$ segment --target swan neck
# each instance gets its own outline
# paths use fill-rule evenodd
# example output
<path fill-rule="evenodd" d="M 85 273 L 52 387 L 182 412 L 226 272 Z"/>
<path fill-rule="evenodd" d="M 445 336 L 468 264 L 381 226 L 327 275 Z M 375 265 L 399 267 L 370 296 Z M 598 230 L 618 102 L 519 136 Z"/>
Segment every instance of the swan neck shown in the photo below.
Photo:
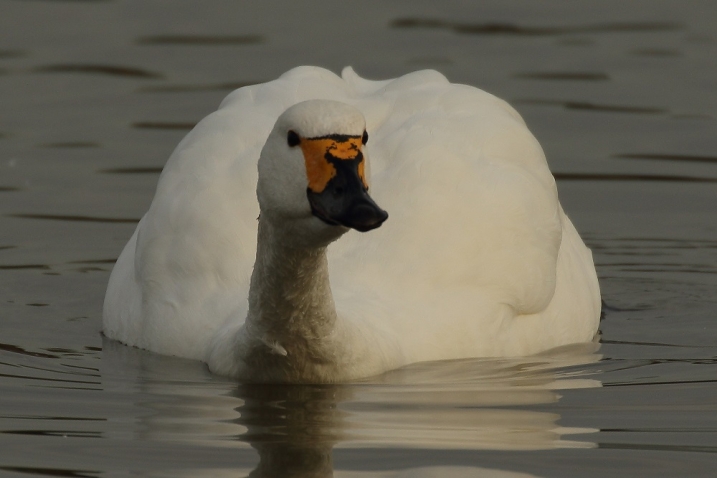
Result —
<path fill-rule="evenodd" d="M 314 344 L 330 334 L 336 321 L 336 312 L 330 287 L 326 247 L 298 247 L 293 240 L 291 228 L 278 226 L 262 216 L 259 221 L 256 261 L 251 279 L 247 325 L 267 344 L 276 343 L 281 350 L 297 343 Z"/>

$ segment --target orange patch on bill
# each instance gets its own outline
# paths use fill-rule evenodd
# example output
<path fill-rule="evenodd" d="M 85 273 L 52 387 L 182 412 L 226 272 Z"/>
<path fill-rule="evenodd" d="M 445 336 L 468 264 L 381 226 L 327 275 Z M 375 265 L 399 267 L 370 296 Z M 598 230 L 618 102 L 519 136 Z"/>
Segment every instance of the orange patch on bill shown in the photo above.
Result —
<path fill-rule="evenodd" d="M 368 185 L 365 176 L 365 160 L 363 160 L 359 163 L 358 168 L 358 173 L 361 180 L 365 188 L 368 189 Z"/>
<path fill-rule="evenodd" d="M 344 140 L 329 138 L 302 138 L 300 145 L 305 159 L 309 190 L 320 194 L 326 187 L 328 183 L 336 174 L 336 168 L 328 161 L 327 157 L 335 158 L 341 160 L 355 160 L 361 152 L 362 143 L 360 137 L 349 137 Z M 362 159 L 357 169 L 360 176 L 365 185 L 363 161 Z"/>

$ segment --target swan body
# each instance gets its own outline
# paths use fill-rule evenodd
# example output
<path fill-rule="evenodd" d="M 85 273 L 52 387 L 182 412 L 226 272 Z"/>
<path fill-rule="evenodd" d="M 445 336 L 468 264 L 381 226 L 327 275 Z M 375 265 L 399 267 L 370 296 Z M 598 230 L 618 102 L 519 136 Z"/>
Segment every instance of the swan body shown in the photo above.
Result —
<path fill-rule="evenodd" d="M 269 382 L 334 382 L 366 377 L 414 362 L 450 359 L 528 355 L 570 343 L 591 341 L 596 333 L 600 312 L 600 294 L 592 257 L 559 204 L 555 183 L 540 147 L 517 112 L 505 102 L 474 87 L 452 84 L 436 71 L 419 71 L 388 81 L 367 81 L 346 68 L 341 77 L 321 68 L 299 67 L 268 83 L 241 88 L 232 93 L 181 141 L 163 169 L 153 202 L 121 254 L 110 277 L 103 310 L 104 334 L 127 344 L 161 353 L 206 361 L 213 372 L 245 380 Z M 320 186 L 336 176 L 336 167 L 317 173 L 310 159 L 327 138 L 338 141 L 325 151 L 365 158 L 357 170 L 371 205 L 355 210 L 351 220 L 334 222 L 317 199 Z M 371 139 L 364 145 L 358 141 L 366 130 Z M 388 221 L 373 216 L 387 210 Z"/>

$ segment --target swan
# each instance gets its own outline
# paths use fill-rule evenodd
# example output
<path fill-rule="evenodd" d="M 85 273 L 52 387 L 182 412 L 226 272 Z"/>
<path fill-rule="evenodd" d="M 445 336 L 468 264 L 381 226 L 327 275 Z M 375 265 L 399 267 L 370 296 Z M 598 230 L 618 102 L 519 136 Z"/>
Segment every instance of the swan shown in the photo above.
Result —
<path fill-rule="evenodd" d="M 109 338 L 154 352 L 205 361 L 212 372 L 245 381 L 323 383 L 360 379 L 416 362 L 477 357 L 525 356 L 571 343 L 592 341 L 598 328 L 601 302 L 592 255 L 561 208 L 554 180 L 540 146 L 518 113 L 507 103 L 477 88 L 451 83 L 437 71 L 418 71 L 387 81 L 367 81 L 347 67 L 340 76 L 318 67 L 298 67 L 267 83 L 240 88 L 227 96 L 216 111 L 205 118 L 180 142 L 164 167 L 152 203 L 116 262 L 110 277 L 103 309 L 103 333 Z"/>

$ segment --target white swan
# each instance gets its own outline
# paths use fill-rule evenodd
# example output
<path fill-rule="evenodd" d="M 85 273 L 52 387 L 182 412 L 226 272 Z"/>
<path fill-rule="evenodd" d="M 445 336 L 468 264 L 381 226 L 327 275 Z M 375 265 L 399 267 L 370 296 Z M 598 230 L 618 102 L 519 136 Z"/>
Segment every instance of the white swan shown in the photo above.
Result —
<path fill-rule="evenodd" d="M 346 68 L 341 78 L 324 69 L 299 66 L 274 81 L 235 90 L 179 144 L 163 170 L 153 202 L 116 263 L 109 282 L 103 312 L 104 334 L 127 344 L 162 353 L 206 361 L 213 372 L 252 381 L 331 382 L 365 377 L 418 361 L 531 354 L 566 344 L 592 340 L 596 332 L 600 313 L 600 294 L 592 257 L 559 204 L 555 184 L 540 147 L 519 116 L 506 102 L 473 87 L 452 84 L 436 71 L 418 71 L 390 81 L 367 81 Z M 369 175 L 374 202 L 365 191 Z M 384 225 L 382 207 L 391 215 Z M 349 229 L 365 230 L 380 227 L 364 234 Z M 363 146 L 365 130 L 371 139 Z"/>

